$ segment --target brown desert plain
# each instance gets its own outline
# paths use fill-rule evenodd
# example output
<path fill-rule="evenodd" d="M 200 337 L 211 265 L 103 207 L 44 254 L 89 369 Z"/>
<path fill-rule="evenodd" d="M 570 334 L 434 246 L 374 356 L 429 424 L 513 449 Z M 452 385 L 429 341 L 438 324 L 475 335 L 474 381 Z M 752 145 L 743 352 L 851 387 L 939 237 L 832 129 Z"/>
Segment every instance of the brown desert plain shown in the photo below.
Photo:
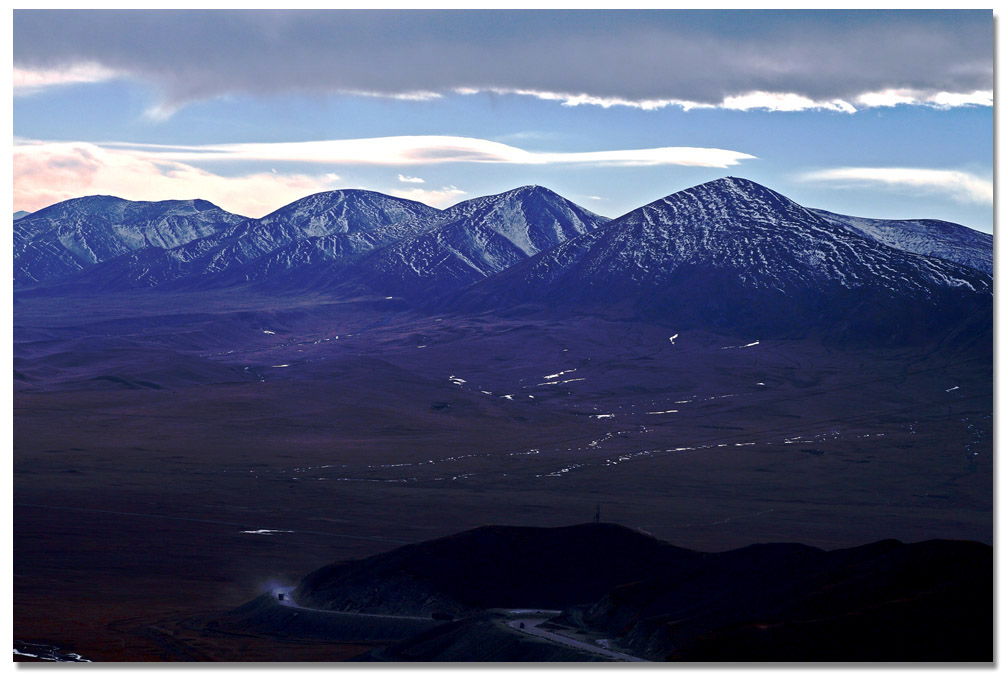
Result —
<path fill-rule="evenodd" d="M 605 315 L 506 317 L 423 313 L 389 297 L 335 302 L 319 294 L 277 298 L 237 288 L 206 291 L 193 311 L 181 293 L 120 293 L 92 303 L 87 297 L 21 293 L 15 305 L 14 486 L 14 641 L 49 646 L 99 661 L 347 661 L 385 643 L 271 635 L 228 622 L 228 611 L 331 562 L 364 557 L 488 524 L 560 526 L 591 522 L 598 504 L 606 520 L 694 550 L 722 551 L 762 542 L 799 542 L 830 550 L 894 538 L 907 542 L 943 538 L 992 542 L 992 373 L 985 339 L 951 349 L 838 347 L 818 340 L 776 340 L 676 331 Z"/>

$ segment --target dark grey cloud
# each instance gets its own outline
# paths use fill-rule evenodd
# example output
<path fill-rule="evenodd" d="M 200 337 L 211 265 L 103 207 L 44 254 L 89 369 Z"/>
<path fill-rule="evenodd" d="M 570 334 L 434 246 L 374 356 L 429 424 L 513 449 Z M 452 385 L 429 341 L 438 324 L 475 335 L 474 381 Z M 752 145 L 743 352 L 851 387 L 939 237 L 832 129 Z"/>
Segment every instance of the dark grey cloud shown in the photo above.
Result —
<path fill-rule="evenodd" d="M 77 62 L 95 62 L 154 83 L 170 105 L 231 93 L 266 95 L 287 92 L 359 91 L 390 95 L 418 91 L 443 92 L 458 88 L 544 91 L 638 100 L 669 99 L 718 104 L 727 96 L 756 91 L 795 93 L 816 100 L 851 99 L 860 94 L 888 89 L 960 93 L 992 89 L 993 31 L 991 10 L 907 12 L 575 11 L 62 11 L 14 11 L 14 66 L 33 68 L 61 67 Z"/>

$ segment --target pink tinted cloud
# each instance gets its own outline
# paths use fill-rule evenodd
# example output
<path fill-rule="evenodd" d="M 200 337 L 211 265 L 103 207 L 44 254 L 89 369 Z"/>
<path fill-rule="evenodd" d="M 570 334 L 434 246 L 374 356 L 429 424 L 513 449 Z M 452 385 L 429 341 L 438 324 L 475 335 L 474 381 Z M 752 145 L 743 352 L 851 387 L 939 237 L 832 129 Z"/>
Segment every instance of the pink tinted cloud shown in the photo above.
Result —
<path fill-rule="evenodd" d="M 181 162 L 144 154 L 105 148 L 87 143 L 46 143 L 20 141 L 14 145 L 14 210 L 34 211 L 63 200 L 94 194 L 114 195 L 134 200 L 207 199 L 229 211 L 251 216 L 260 216 L 304 195 L 330 189 L 339 178 L 333 173 L 318 177 L 298 174 L 258 173 L 241 176 L 221 176 Z"/>
<path fill-rule="evenodd" d="M 81 84 L 105 81 L 119 77 L 120 73 L 96 63 L 78 63 L 59 68 L 39 68 L 13 67 L 13 91 L 15 96 L 24 96 L 40 92 L 53 87 L 75 84 Z"/>

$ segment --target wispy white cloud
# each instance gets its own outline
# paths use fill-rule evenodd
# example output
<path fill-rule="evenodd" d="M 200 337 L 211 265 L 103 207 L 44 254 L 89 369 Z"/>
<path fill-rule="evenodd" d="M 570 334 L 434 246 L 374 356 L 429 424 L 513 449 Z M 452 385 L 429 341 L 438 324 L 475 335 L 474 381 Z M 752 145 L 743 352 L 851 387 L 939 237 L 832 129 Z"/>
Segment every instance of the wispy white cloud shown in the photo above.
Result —
<path fill-rule="evenodd" d="M 559 102 L 562 106 L 573 107 L 588 105 L 601 107 L 606 109 L 614 107 L 627 107 L 645 110 L 657 110 L 672 106 L 680 107 L 687 110 L 699 107 L 714 107 L 711 105 L 682 100 L 658 98 L 630 98 L 614 96 L 602 96 L 585 93 L 568 93 L 540 90 L 490 87 L 486 88 L 458 87 L 453 92 L 462 95 L 474 95 L 482 93 L 487 93 L 497 95 L 515 95 L 532 97 L 542 100 Z"/>
<path fill-rule="evenodd" d="M 442 98 L 442 94 L 437 92 L 421 90 L 413 91 L 391 92 L 385 92 L 349 89 L 340 92 L 345 94 L 366 97 L 383 98 L 395 100 L 410 101 L 417 101 L 421 102 L 435 100 Z"/>
<path fill-rule="evenodd" d="M 842 167 L 809 172 L 800 176 L 802 180 L 828 182 L 838 186 L 846 186 L 868 184 L 917 192 L 945 195 L 957 201 L 962 202 L 992 205 L 993 201 L 993 188 L 992 179 L 978 176 L 967 172 L 955 170 L 887 167 L 883 168 L 853 167 Z"/>
<path fill-rule="evenodd" d="M 938 92 L 929 96 L 924 102 L 929 106 L 947 108 L 966 106 L 977 106 L 992 107 L 994 104 L 994 94 L 992 90 L 981 90 L 965 94 L 945 92 Z"/>
<path fill-rule="evenodd" d="M 169 103 L 165 101 L 161 101 L 148 107 L 143 110 L 143 117 L 147 120 L 153 122 L 164 122 L 170 119 L 183 105 L 179 103 Z"/>
<path fill-rule="evenodd" d="M 65 199 L 101 192 L 138 200 L 205 198 L 225 208 L 250 216 L 264 214 L 307 193 L 329 189 L 342 178 L 319 167 L 339 165 L 415 165 L 463 162 L 527 165 L 580 164 L 603 166 L 644 166 L 667 165 L 727 167 L 754 156 L 739 152 L 713 148 L 668 147 L 633 150 L 551 153 L 530 151 L 483 139 L 446 136 L 406 136 L 381 138 L 285 143 L 260 143 L 202 146 L 173 146 L 118 143 L 55 142 L 14 139 L 14 193 L 16 209 L 34 210 Z M 438 206 L 465 193 L 453 185 L 436 189 L 415 188 L 398 190 L 392 193 Z M 295 163 L 301 172 L 288 174 L 274 169 L 274 164 Z M 240 163 L 269 165 L 252 173 L 239 175 Z M 422 179 L 399 174 L 401 183 L 423 184 Z M 317 175 L 302 172 L 302 164 L 317 164 Z"/>
<path fill-rule="evenodd" d="M 752 155 L 736 151 L 713 148 L 687 147 L 663 147 L 649 149 L 559 153 L 537 153 L 529 163 L 549 164 L 554 163 L 588 164 L 608 166 L 645 166 L 668 165 L 725 168 L 736 165 L 742 161 L 757 158 Z"/>
<path fill-rule="evenodd" d="M 737 96 L 729 96 L 725 98 L 720 106 L 725 109 L 738 110 L 798 111 L 811 110 L 830 110 L 849 113 L 856 113 L 856 108 L 845 100 L 817 101 L 802 95 L 793 93 L 774 93 L 762 91 L 756 91 Z"/>
<path fill-rule="evenodd" d="M 814 99 L 802 94 L 787 92 L 757 91 L 725 96 L 717 104 L 690 100 L 663 98 L 652 99 L 644 98 L 603 97 L 582 93 L 565 93 L 527 89 L 477 88 L 457 88 L 454 92 L 463 95 L 488 94 L 528 96 L 543 100 L 559 102 L 562 106 L 573 107 L 589 105 L 605 108 L 626 107 L 644 110 L 658 110 L 670 107 L 677 107 L 687 111 L 701 109 L 721 109 L 742 111 L 759 110 L 785 112 L 794 112 L 814 110 L 827 110 L 852 114 L 863 108 L 903 105 L 916 105 L 945 109 L 969 106 L 993 106 L 993 92 L 989 90 L 958 93 L 932 91 L 922 92 L 906 89 L 891 89 L 860 94 L 850 98 Z"/>
<path fill-rule="evenodd" d="M 392 136 L 375 138 L 277 143 L 255 143 L 189 146 L 107 143 L 104 147 L 128 153 L 185 162 L 280 161 L 327 164 L 418 165 L 449 163 L 495 163 L 528 165 L 573 164 L 636 166 L 673 165 L 725 168 L 755 157 L 746 153 L 718 148 L 674 147 L 576 152 L 532 152 L 502 143 L 478 138 L 454 136 Z"/>
<path fill-rule="evenodd" d="M 455 186 L 450 185 L 437 189 L 425 189 L 421 188 L 401 189 L 392 190 L 390 195 L 422 202 L 430 206 L 439 207 L 451 205 L 458 201 L 460 197 L 467 193 Z"/>
<path fill-rule="evenodd" d="M 22 96 L 34 94 L 49 88 L 74 84 L 91 83 L 107 81 L 120 76 L 118 72 L 96 63 L 79 63 L 60 68 L 36 68 L 14 67 L 13 72 L 13 92 L 15 96 Z"/>
<path fill-rule="evenodd" d="M 16 139 L 14 147 L 14 190 L 17 209 L 33 210 L 67 198 L 102 192 L 134 199 L 205 198 L 249 216 L 270 211 L 275 204 L 302 196 L 304 192 L 323 190 L 341 178 L 331 171 L 315 176 L 301 173 L 283 174 L 274 170 L 231 178 L 213 171 L 212 166 L 227 164 L 231 173 L 234 164 L 254 162 L 336 165 L 417 165 L 466 162 L 523 165 L 582 164 L 602 166 L 644 166 L 673 165 L 727 168 L 754 156 L 736 151 L 713 148 L 671 147 L 583 152 L 533 152 L 485 139 L 448 136 L 400 136 L 379 138 L 283 143 L 255 143 L 202 146 L 155 145 L 119 143 L 50 142 Z M 453 186 L 436 189 L 413 188 L 393 193 L 436 205 L 464 193 Z M 397 178 L 404 183 L 422 184 L 424 180 L 399 173 Z"/>
<path fill-rule="evenodd" d="M 920 91 L 912 89 L 887 89 L 880 91 L 863 94 L 855 98 L 858 104 L 865 107 L 890 107 L 900 105 L 920 105 L 944 109 L 957 107 L 974 106 L 993 106 L 994 96 L 992 90 L 979 90 L 966 93 L 954 93 L 942 91 Z"/>
<path fill-rule="evenodd" d="M 719 102 L 711 103 L 669 98 L 632 98 L 601 96 L 584 93 L 566 93 L 526 89 L 482 88 L 461 87 L 453 90 L 454 94 L 467 95 L 481 94 L 525 96 L 556 102 L 565 107 L 594 106 L 606 109 L 620 107 L 651 111 L 674 107 L 685 111 L 711 109 L 782 112 L 831 111 L 853 114 L 863 109 L 904 105 L 928 107 L 944 110 L 961 107 L 992 107 L 994 103 L 993 90 L 979 90 L 963 93 L 943 91 L 906 89 L 887 89 L 859 94 L 849 98 L 815 99 L 798 93 L 765 91 L 760 90 L 725 96 Z M 426 92 L 388 94 L 354 91 L 342 91 L 346 95 L 357 95 L 400 100 L 424 101 L 442 98 L 441 94 Z M 152 121 L 166 121 L 179 109 L 180 104 L 161 102 L 143 111 L 146 118 Z"/>
<path fill-rule="evenodd" d="M 17 141 L 14 147 L 14 176 L 13 187 L 15 208 L 33 211 L 63 200 L 93 194 L 110 194 L 136 200 L 152 200 L 205 198 L 230 211 L 252 216 L 261 216 L 306 194 L 333 189 L 339 177 L 331 173 L 321 176 L 264 172 L 234 177 L 219 175 L 178 161 L 109 149 L 88 143 L 44 143 Z"/>
<path fill-rule="evenodd" d="M 404 101 L 423 102 L 443 98 L 442 94 L 430 91 L 381 92 L 350 89 L 337 92 L 344 95 Z M 179 110 L 184 107 L 186 102 L 170 99 L 160 101 L 145 109 L 142 114 L 147 120 L 155 122 L 163 122 L 168 120 Z"/>

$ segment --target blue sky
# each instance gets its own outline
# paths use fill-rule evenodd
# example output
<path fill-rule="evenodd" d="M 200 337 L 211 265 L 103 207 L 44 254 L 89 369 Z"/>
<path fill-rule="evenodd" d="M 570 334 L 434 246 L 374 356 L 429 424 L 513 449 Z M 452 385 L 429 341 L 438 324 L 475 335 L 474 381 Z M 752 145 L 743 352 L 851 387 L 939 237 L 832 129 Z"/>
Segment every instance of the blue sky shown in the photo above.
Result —
<path fill-rule="evenodd" d="M 14 22 L 14 209 L 34 210 L 62 199 L 107 192 L 130 199 L 206 198 L 233 212 L 260 216 L 296 198 L 324 189 L 367 188 L 442 206 L 526 184 L 542 184 L 599 213 L 615 216 L 680 189 L 729 174 L 751 178 L 809 206 L 869 217 L 944 219 L 992 231 L 992 12 L 702 12 L 606 13 L 462 12 L 290 13 L 18 12 Z"/>

